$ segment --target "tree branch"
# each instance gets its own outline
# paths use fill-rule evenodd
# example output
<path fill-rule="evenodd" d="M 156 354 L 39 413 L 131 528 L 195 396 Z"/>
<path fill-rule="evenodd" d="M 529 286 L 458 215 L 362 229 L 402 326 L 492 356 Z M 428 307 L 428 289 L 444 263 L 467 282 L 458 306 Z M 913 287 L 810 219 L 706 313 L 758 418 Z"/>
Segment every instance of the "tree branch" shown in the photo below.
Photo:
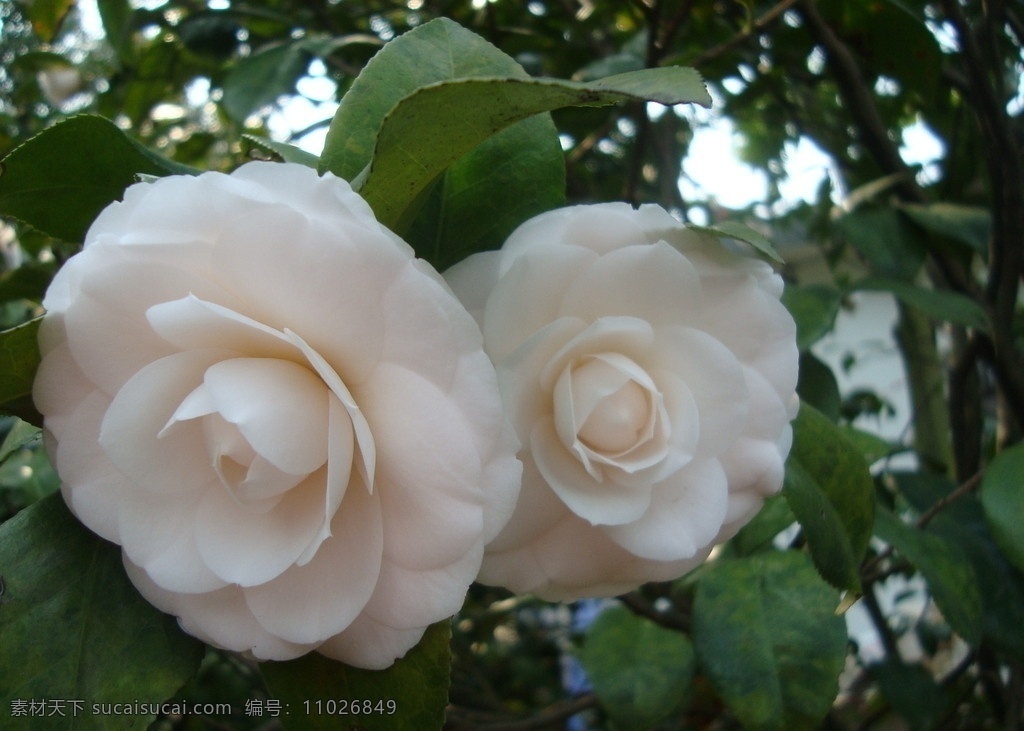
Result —
<path fill-rule="evenodd" d="M 693 60 L 687 64 L 696 68 L 730 51 L 745 42 L 752 37 L 762 32 L 800 0 L 783 0 L 739 32 L 727 40 L 701 53 Z"/>

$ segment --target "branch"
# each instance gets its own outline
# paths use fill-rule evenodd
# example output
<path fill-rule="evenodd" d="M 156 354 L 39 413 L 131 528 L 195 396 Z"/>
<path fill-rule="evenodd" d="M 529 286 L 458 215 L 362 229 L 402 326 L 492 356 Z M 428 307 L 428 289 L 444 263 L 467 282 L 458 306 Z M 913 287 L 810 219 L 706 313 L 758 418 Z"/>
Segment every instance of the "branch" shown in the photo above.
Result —
<path fill-rule="evenodd" d="M 976 490 L 981 484 L 983 473 L 977 472 L 949 493 L 938 500 L 927 509 L 915 522 L 915 528 L 924 529 L 940 512 L 953 503 Z M 868 584 L 878 579 L 881 575 L 878 570 L 882 563 L 893 555 L 894 548 L 890 545 L 876 555 L 863 566 L 860 573 L 863 584 Z"/>
<path fill-rule="evenodd" d="M 1024 256 L 1021 245 L 1024 235 L 1024 187 L 1020 151 L 1014 132 L 991 78 L 999 78 L 1003 71 L 994 48 L 990 50 L 995 57 L 991 64 L 994 68 L 986 69 L 986 55 L 972 32 L 957 0 L 943 0 L 943 7 L 958 36 L 970 85 L 967 91 L 980 128 L 992 193 L 993 230 L 990 243 L 989 274 L 986 290 L 988 308 L 993 329 L 991 351 L 985 354 L 993 366 L 1018 425 L 1024 427 L 1024 375 L 1020 355 L 1016 351 L 1012 328 L 1019 284 L 1024 274 Z"/>
<path fill-rule="evenodd" d="M 694 59 L 687 64 L 696 68 L 730 51 L 755 35 L 762 32 L 789 9 L 800 0 L 783 0 L 754 21 L 745 28 L 729 39 L 701 53 Z"/>

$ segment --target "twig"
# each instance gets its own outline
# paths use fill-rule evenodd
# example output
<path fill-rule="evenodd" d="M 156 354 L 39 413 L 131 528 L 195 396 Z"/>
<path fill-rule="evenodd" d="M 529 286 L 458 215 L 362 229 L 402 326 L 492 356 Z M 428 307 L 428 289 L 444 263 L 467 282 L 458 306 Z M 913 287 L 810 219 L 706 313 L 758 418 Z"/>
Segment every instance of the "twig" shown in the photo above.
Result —
<path fill-rule="evenodd" d="M 924 513 L 920 516 L 916 522 L 917 528 L 924 528 L 943 509 L 957 500 L 972 492 L 980 485 L 983 474 L 979 471 L 951 492 L 937 501 Z"/>
<path fill-rule="evenodd" d="M 688 61 L 688 65 L 696 68 L 728 52 L 762 31 L 800 0 L 783 0 L 754 21 L 742 30 L 727 40 L 699 54 L 695 59 Z"/>

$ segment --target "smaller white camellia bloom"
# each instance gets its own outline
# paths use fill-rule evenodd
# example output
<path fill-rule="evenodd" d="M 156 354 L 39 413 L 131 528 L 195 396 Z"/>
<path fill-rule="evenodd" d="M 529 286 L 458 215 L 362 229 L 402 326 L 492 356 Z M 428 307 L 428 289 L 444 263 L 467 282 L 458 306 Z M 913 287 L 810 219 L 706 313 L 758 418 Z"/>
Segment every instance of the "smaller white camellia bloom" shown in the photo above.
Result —
<path fill-rule="evenodd" d="M 779 301 L 784 283 L 765 261 L 731 251 L 715 236 L 683 226 L 660 207 L 614 203 L 564 208 L 541 215 L 519 226 L 500 251 L 477 254 L 453 267 L 445 277 L 482 326 L 485 350 L 495 362 L 506 409 L 521 441 L 524 470 L 522 492 L 512 520 L 487 549 L 480 581 L 557 600 L 622 593 L 644 582 L 677 578 L 704 560 L 715 544 L 728 539 L 759 510 L 764 498 L 780 490 L 797 406 L 798 353 L 793 319 Z"/>
<path fill-rule="evenodd" d="M 438 274 L 376 220 L 368 205 L 341 179 L 299 165 L 253 162 L 228 175 L 175 176 L 133 186 L 95 220 L 82 251 L 62 266 L 47 293 L 39 341 L 43 357 L 33 392 L 66 502 L 88 528 L 121 546 L 128 575 L 149 602 L 178 617 L 183 629 L 209 643 L 264 659 L 289 659 L 313 650 L 362 668 L 385 668 L 417 643 L 428 626 L 457 612 L 479 568 L 485 543 L 496 535 L 513 510 L 521 472 L 515 438 L 504 418 L 494 370 L 482 349 L 480 330 Z"/>

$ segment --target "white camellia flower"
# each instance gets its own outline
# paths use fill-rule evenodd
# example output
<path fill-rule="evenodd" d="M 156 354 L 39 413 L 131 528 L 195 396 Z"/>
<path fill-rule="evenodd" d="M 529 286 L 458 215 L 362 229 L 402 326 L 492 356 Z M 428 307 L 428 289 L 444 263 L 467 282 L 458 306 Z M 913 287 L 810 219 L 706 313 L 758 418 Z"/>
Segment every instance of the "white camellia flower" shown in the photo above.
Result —
<path fill-rule="evenodd" d="M 615 203 L 565 208 L 540 215 L 517 228 L 500 251 L 476 254 L 449 270 L 445 277 L 482 326 L 485 350 L 495 363 L 506 408 L 523 446 L 524 476 L 518 506 L 509 524 L 488 547 L 479 581 L 558 600 L 621 593 L 647 581 L 675 579 L 705 559 L 713 545 L 732 536 L 782 484 L 784 462 L 791 445 L 798 363 L 794 321 L 779 301 L 783 283 L 766 262 L 730 251 L 714 236 L 685 227 L 659 207 Z"/>
<path fill-rule="evenodd" d="M 484 547 L 511 515 L 519 488 L 518 444 L 504 419 L 493 366 L 483 352 L 479 329 L 437 273 L 377 221 L 367 204 L 342 180 L 295 164 L 253 162 L 228 175 L 173 176 L 128 188 L 124 200 L 104 210 L 89 230 L 83 251 L 64 264 L 47 293 L 40 342 L 43 360 L 33 391 L 67 503 L 84 524 L 121 547 L 129 576 L 149 602 L 178 617 L 183 629 L 214 645 L 268 659 L 290 659 L 313 649 L 358 667 L 385 668 L 417 643 L 427 626 L 457 612 L 480 566 Z"/>

